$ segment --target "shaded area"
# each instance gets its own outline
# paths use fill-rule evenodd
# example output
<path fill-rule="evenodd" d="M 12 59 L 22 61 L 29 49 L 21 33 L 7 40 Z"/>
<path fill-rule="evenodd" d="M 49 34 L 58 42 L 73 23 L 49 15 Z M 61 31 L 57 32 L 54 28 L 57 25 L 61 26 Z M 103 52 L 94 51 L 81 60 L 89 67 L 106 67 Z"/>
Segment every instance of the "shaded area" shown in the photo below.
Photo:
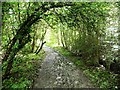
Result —
<path fill-rule="evenodd" d="M 2 65 L 0 63 L 0 90 L 2 86 Z"/>
<path fill-rule="evenodd" d="M 0 90 L 1 90 L 2 84 L 2 54 L 1 45 L 0 47 L 0 51 L 1 49 L 0 54 Z"/>

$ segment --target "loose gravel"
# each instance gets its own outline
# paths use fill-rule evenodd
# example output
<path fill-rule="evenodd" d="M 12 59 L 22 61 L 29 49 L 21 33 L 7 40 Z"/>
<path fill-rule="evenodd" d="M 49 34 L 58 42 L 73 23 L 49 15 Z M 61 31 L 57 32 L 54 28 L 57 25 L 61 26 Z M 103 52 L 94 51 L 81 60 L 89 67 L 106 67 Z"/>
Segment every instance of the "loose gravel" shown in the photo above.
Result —
<path fill-rule="evenodd" d="M 44 46 L 44 49 L 46 53 L 46 56 L 42 64 L 41 63 L 41 68 L 39 70 L 38 77 L 36 81 L 35 82 L 34 88 L 94 88 L 93 84 L 90 81 L 83 73 L 83 72 L 76 68 L 76 67 L 71 61 L 67 59 L 63 56 L 61 55 L 57 52 L 50 48 L 51 47 Z"/>

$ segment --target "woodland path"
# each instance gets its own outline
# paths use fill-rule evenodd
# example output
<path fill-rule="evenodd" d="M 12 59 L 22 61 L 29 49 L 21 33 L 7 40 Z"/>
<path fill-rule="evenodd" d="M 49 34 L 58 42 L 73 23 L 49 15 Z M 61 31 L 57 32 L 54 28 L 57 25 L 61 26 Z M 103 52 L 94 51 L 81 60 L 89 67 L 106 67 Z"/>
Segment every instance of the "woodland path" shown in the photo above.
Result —
<path fill-rule="evenodd" d="M 61 55 L 57 52 L 50 48 L 51 47 L 44 46 L 44 49 L 46 53 L 46 56 L 42 64 L 38 74 L 39 75 L 36 81 L 35 82 L 34 88 L 94 88 L 94 87 L 88 78 L 78 69 L 76 67 L 74 64 L 63 56 Z"/>

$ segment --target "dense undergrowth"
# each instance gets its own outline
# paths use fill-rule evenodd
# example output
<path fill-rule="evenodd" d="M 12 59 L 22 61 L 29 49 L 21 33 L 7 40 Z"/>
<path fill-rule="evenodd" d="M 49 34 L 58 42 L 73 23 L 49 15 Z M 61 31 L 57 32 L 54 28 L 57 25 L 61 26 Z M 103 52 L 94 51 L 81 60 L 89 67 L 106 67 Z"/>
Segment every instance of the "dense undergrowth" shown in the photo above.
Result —
<path fill-rule="evenodd" d="M 1 90 L 2 84 L 2 65 L 0 63 L 0 90 Z"/>
<path fill-rule="evenodd" d="M 91 66 L 91 67 L 86 65 L 84 61 L 85 60 L 80 59 L 82 58 L 78 56 L 75 56 L 67 50 L 62 47 L 52 47 L 56 50 L 60 52 L 58 53 L 60 53 L 66 57 L 70 60 L 80 69 L 81 69 L 86 76 L 89 77 L 89 78 L 93 84 L 97 87 L 102 88 L 109 88 L 113 90 L 116 88 L 117 88 L 117 82 L 116 77 L 117 75 L 113 73 L 103 69 L 102 67 L 95 67 Z"/>
<path fill-rule="evenodd" d="M 21 52 L 15 57 L 14 61 L 13 68 L 12 67 L 10 78 L 5 80 L 2 82 L 3 88 L 3 89 L 6 88 L 10 88 L 8 89 L 13 88 L 13 89 L 16 88 L 33 88 L 34 82 L 35 78 L 36 80 L 38 69 L 40 66 L 45 54 L 46 53 L 42 50 L 39 54 L 29 53 L 31 52 L 27 53 L 29 52 L 24 53 L 26 52 L 22 53 Z M 6 63 L 5 61 L 2 65 L 3 65 L 3 68 L 6 64 Z M 4 67 L 3 69 L 3 74 L 4 72 Z"/>

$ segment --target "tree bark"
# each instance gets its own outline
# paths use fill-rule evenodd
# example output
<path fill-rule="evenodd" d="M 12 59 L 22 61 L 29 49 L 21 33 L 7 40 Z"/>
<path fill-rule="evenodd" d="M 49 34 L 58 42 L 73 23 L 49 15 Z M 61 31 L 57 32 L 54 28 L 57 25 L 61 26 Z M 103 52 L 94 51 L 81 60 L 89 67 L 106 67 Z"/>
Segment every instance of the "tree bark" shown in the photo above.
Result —
<path fill-rule="evenodd" d="M 39 49 L 36 53 L 37 54 L 41 51 L 43 46 L 46 42 L 45 40 L 44 43 L 43 41 Z"/>

